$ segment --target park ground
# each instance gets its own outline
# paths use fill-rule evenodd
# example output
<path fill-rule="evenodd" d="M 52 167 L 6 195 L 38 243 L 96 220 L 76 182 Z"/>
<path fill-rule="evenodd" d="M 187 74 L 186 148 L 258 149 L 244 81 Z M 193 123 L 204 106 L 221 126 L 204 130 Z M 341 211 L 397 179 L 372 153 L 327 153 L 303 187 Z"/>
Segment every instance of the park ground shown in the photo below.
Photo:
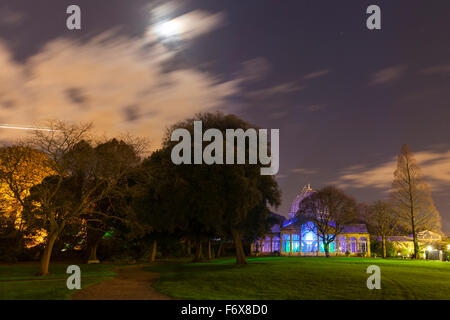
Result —
<path fill-rule="evenodd" d="M 233 258 L 225 258 L 203 263 L 190 263 L 185 259 L 162 261 L 154 265 L 128 266 L 114 264 L 80 265 L 82 272 L 82 290 L 75 293 L 66 288 L 67 275 L 64 271 L 68 264 L 54 264 L 50 270 L 52 274 L 44 278 L 33 276 L 37 269 L 36 264 L 16 264 L 0 265 L 0 299 L 124 299 L 123 292 L 138 289 L 138 294 L 130 297 L 134 299 L 162 299 L 166 298 L 187 299 L 446 299 L 450 299 L 450 263 L 438 261 L 419 261 L 387 259 L 340 258 L 304 257 L 264 257 L 248 259 L 249 264 L 245 266 L 237 266 Z M 378 265 L 381 270 L 381 290 L 369 290 L 366 285 L 367 278 L 371 275 L 366 272 L 369 265 Z"/>
<path fill-rule="evenodd" d="M 71 263 L 52 263 L 49 270 L 50 275 L 42 277 L 35 275 L 39 268 L 37 263 L 10 263 L 8 264 L 0 264 L 0 300 L 11 299 L 53 300 L 70 299 L 74 291 L 68 290 L 66 284 L 67 277 L 70 275 L 65 272 L 67 268 Z M 114 270 L 121 265 L 109 264 L 97 264 L 93 265 L 79 264 L 82 271 L 82 275 L 81 279 L 82 287 L 86 287 L 106 280 L 116 276 L 117 274 Z"/>

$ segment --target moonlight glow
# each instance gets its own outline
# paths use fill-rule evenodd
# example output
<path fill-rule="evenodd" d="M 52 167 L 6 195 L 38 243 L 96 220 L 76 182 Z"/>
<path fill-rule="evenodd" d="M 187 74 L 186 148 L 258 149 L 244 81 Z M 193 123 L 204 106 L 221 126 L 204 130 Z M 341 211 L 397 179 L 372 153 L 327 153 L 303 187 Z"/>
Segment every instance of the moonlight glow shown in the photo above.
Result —
<path fill-rule="evenodd" d="M 183 27 L 181 22 L 176 19 L 174 19 L 156 25 L 154 28 L 154 31 L 159 37 L 168 38 L 176 36 L 180 36 L 183 32 Z"/>

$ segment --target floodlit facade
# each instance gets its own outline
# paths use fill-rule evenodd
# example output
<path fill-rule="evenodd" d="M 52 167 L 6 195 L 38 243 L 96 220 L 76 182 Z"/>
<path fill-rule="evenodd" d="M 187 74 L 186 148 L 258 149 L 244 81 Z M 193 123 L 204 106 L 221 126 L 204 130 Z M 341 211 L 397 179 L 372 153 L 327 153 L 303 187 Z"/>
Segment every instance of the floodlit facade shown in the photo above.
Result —
<path fill-rule="evenodd" d="M 438 249 L 445 243 L 443 240 L 441 235 L 432 231 L 427 230 L 418 232 L 417 237 L 420 250 L 423 254 L 423 258 L 435 260 L 443 260 L 442 251 Z M 414 250 L 414 246 L 412 234 L 408 236 L 388 236 L 387 241 L 391 242 L 398 253 L 401 255 L 401 252 L 405 252 L 412 253 Z M 383 240 L 379 237 L 373 237 L 377 240 L 380 241 Z"/>
<path fill-rule="evenodd" d="M 310 185 L 306 185 L 293 201 L 289 213 L 289 219 L 285 220 L 281 223 L 273 226 L 270 233 L 266 234 L 263 238 L 258 239 L 251 244 L 251 255 L 257 255 L 305 256 L 325 256 L 325 250 L 322 240 L 317 231 L 312 223 L 300 225 L 296 222 L 295 216 L 300 204 L 303 200 L 314 192 Z M 370 256 L 370 235 L 365 224 L 350 224 L 345 226 L 342 231 L 333 242 L 329 244 L 329 254 L 337 256 L 345 255 L 350 256 Z M 442 239 L 440 235 L 431 231 L 423 231 L 418 233 L 419 244 L 428 255 L 424 255 L 424 257 L 430 256 L 430 252 L 434 251 L 438 244 Z M 391 241 L 398 252 L 407 252 L 409 256 L 413 251 L 413 246 L 412 235 L 407 236 L 391 236 L 386 240 Z M 378 237 L 374 237 L 374 240 L 382 241 Z"/>
<path fill-rule="evenodd" d="M 314 192 L 310 185 L 306 185 L 290 206 L 289 219 L 285 221 L 280 225 L 274 225 L 270 233 L 265 235 L 265 237 L 257 240 L 251 245 L 251 252 L 255 255 L 267 255 L 278 254 L 284 256 L 325 256 L 325 249 L 322 240 L 317 231 L 312 223 L 300 225 L 296 222 L 295 215 L 299 208 L 300 202 Z M 370 255 L 370 240 L 366 225 L 362 224 L 345 225 L 343 232 L 339 235 L 335 241 L 329 244 L 329 251 L 330 255 Z"/>
<path fill-rule="evenodd" d="M 325 256 L 325 249 L 322 240 L 312 225 L 304 225 L 298 226 L 293 220 L 289 220 L 281 225 L 276 225 L 272 228 L 272 232 L 268 234 L 263 238 L 259 239 L 252 243 L 251 248 L 252 254 L 257 255 L 267 255 L 278 254 L 284 256 Z M 340 234 L 335 241 L 329 244 L 329 251 L 330 255 L 370 255 L 370 237 L 364 224 L 345 225 L 344 232 Z"/>

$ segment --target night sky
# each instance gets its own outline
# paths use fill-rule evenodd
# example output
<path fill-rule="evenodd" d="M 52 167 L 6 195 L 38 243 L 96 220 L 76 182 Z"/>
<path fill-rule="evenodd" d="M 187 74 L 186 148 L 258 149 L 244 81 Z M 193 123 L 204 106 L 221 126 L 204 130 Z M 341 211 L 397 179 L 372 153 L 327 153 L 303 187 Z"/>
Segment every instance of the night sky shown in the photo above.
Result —
<path fill-rule="evenodd" d="M 277 178 L 283 193 L 283 202 L 277 213 L 287 215 L 291 202 L 304 185 L 309 183 L 316 189 L 331 183 L 336 184 L 360 201 L 368 202 L 387 197 L 395 168 L 395 158 L 403 143 L 408 143 L 422 168 L 441 216 L 444 231 L 450 232 L 450 36 L 450 2 L 446 0 L 374 1 L 351 0 L 345 1 L 266 1 L 260 0 L 232 1 L 165 1 L 73 0 L 0 1 L 0 124 L 35 125 L 46 119 L 92 121 L 99 132 L 109 135 L 125 132 L 149 137 L 154 148 L 158 146 L 166 126 L 201 111 L 219 110 L 235 114 L 260 127 L 280 129 L 280 171 Z M 82 30 L 67 30 L 66 25 L 66 7 L 71 4 L 80 5 L 82 14 Z M 366 29 L 366 9 L 371 3 L 381 6 L 382 30 Z M 0 141 L 12 141 L 23 134 L 24 130 L 0 129 Z M 178 28 L 169 36 L 160 32 L 162 23 L 176 19 Z"/>

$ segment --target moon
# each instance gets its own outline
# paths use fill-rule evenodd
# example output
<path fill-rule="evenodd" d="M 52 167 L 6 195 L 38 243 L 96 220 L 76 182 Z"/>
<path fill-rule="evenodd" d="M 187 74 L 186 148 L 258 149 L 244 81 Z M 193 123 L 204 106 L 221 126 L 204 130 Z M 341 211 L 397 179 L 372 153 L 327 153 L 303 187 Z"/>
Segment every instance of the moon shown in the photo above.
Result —
<path fill-rule="evenodd" d="M 157 24 L 154 28 L 154 33 L 160 37 L 163 38 L 169 38 L 177 36 L 179 36 L 184 33 L 183 32 L 183 28 L 184 29 L 182 24 L 179 20 L 175 19 L 167 21 Z"/>

